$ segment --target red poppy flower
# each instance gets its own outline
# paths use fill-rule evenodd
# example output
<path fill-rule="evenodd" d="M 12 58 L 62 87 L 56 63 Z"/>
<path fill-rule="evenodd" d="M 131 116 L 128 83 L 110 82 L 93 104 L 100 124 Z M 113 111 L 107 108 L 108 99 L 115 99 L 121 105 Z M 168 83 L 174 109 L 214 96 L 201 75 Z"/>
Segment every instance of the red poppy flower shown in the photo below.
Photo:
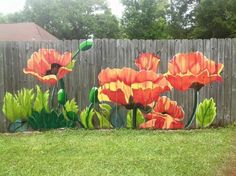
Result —
<path fill-rule="evenodd" d="M 59 54 L 56 50 L 52 49 L 39 49 L 39 51 L 32 54 L 30 59 L 28 60 L 27 64 L 27 68 L 23 69 L 24 74 L 30 74 L 34 76 L 39 80 L 46 84 L 53 85 L 57 83 L 57 81 L 64 77 L 67 73 L 71 72 L 73 67 L 72 54 L 69 52 L 64 53 L 63 55 Z"/>
<path fill-rule="evenodd" d="M 141 70 L 151 70 L 155 72 L 157 72 L 157 69 L 159 65 L 160 60 L 159 56 L 155 56 L 154 54 L 148 53 L 142 53 L 139 58 L 138 57 L 135 61 L 136 66 Z"/>
<path fill-rule="evenodd" d="M 172 101 L 168 98 L 164 96 L 163 97 L 159 97 L 158 102 L 157 100 L 156 105 L 152 112 L 148 114 L 144 115 L 145 117 L 148 121 L 140 125 L 140 128 L 145 128 L 164 129 L 179 129 L 184 128 L 183 120 L 184 116 L 184 112 L 182 108 L 183 107 L 177 106 L 177 101 Z"/>
<path fill-rule="evenodd" d="M 160 74 L 156 74 L 153 70 L 144 70 L 136 71 L 130 68 L 125 68 L 119 69 L 112 69 L 108 68 L 101 71 L 98 77 L 100 85 L 99 92 L 99 100 L 104 101 L 109 101 L 123 105 L 127 105 L 138 104 L 145 106 L 157 100 L 160 94 L 170 90 L 171 86 L 164 76 Z M 140 57 L 139 60 L 140 63 L 143 63 L 142 59 L 144 59 L 148 62 L 149 59 L 154 59 L 154 57 L 150 57 L 146 58 L 144 57 Z M 158 63 L 159 59 L 155 57 Z M 156 67 L 147 67 L 153 69 Z M 153 60 L 152 63 L 156 63 Z"/>
<path fill-rule="evenodd" d="M 200 52 L 193 52 L 191 53 L 182 53 L 175 55 L 168 65 L 168 73 L 166 74 L 167 80 L 171 83 L 173 87 L 179 90 L 184 91 L 188 90 L 189 88 L 193 88 L 197 90 L 198 90 L 205 85 L 212 82 L 217 81 L 222 81 L 222 78 L 220 74 L 223 68 L 223 64 L 220 63 L 218 64 L 213 61 L 209 59 Z"/>

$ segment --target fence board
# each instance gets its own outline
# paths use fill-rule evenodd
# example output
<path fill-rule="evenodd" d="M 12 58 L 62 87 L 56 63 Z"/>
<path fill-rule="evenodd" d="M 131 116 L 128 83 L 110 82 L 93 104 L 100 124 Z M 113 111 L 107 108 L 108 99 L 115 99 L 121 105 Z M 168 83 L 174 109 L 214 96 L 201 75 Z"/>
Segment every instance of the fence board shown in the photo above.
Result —
<path fill-rule="evenodd" d="M 232 86 L 232 93 L 231 97 L 232 95 L 231 102 L 231 114 L 232 122 L 236 122 L 236 107 L 235 109 L 236 101 L 236 39 L 232 39 L 232 80 L 231 78 Z"/>
<path fill-rule="evenodd" d="M 0 43 L 0 99 L 1 97 L 0 104 L 0 132 L 3 132 L 6 128 L 6 119 L 5 119 L 3 114 L 2 112 L 3 100 L 2 98 L 4 97 L 5 89 L 5 83 L 4 79 L 5 81 L 4 68 L 4 45 L 5 45 L 4 43 Z"/>
<path fill-rule="evenodd" d="M 203 40 L 199 39 L 195 40 L 135 40 L 121 39 L 117 40 L 113 39 L 95 39 L 93 49 L 79 54 L 78 59 L 75 65 L 73 72 L 66 76 L 65 80 L 69 98 L 75 98 L 81 111 L 84 107 L 88 105 L 88 94 L 91 87 L 98 86 L 98 75 L 101 70 L 107 67 L 114 68 L 129 67 L 137 69 L 134 64 L 134 60 L 141 52 L 151 52 L 157 54 L 161 57 L 161 62 L 159 68 L 159 73 L 166 73 L 168 68 L 168 61 L 177 53 L 182 52 L 201 51 L 208 57 L 218 63 L 223 63 L 225 67 L 222 75 L 224 80 L 223 84 L 219 83 L 215 83 L 205 86 L 201 91 L 201 100 L 212 97 L 216 100 L 218 115 L 215 124 L 222 125 L 232 123 L 236 121 L 236 110 L 234 107 L 236 100 L 236 39 L 217 39 Z M 34 88 L 36 83 L 40 85 L 45 89 L 49 86 L 43 85 L 32 76 L 26 75 L 21 71 L 26 67 L 27 61 L 33 52 L 38 51 L 39 48 L 54 48 L 63 52 L 68 51 L 76 51 L 79 45 L 83 40 L 47 42 L 37 42 L 33 41 L 27 42 L 0 42 L 0 107 L 2 110 L 2 101 L 5 91 L 14 92 L 24 87 L 29 88 Z M 183 106 L 186 114 L 186 121 L 192 110 L 193 93 L 191 89 L 187 93 L 174 90 L 170 93 L 166 94 Z M 6 129 L 7 123 L 1 111 L 0 114 L 0 132 Z"/>
<path fill-rule="evenodd" d="M 230 118 L 231 112 L 230 108 L 231 106 L 231 94 L 232 88 L 231 90 L 232 81 L 231 83 L 232 71 L 231 52 L 231 39 L 226 39 L 225 42 L 225 56 L 224 61 L 226 69 L 224 70 L 225 72 L 224 82 L 225 80 L 224 87 L 224 97 L 225 95 L 224 104 L 225 112 L 224 116 L 225 124 L 229 124 L 230 122 L 231 116 Z"/>

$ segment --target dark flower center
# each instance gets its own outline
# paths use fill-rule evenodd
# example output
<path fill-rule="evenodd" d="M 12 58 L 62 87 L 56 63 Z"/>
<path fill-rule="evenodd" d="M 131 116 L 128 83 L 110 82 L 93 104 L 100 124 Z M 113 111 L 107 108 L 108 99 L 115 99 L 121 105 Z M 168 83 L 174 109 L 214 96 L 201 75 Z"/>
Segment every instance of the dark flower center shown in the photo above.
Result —
<path fill-rule="evenodd" d="M 196 82 L 194 83 L 189 87 L 192 88 L 198 91 L 205 85 L 203 84 L 201 84 Z"/>
<path fill-rule="evenodd" d="M 51 65 L 51 69 L 46 71 L 46 75 L 57 75 L 58 71 L 61 66 L 60 64 L 54 63 Z"/>

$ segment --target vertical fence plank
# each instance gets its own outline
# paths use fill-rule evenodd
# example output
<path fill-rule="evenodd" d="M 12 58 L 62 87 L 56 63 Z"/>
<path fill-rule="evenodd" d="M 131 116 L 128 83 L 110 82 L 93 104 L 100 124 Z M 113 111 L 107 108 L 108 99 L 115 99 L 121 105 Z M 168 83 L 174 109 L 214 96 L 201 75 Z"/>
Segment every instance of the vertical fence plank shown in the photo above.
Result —
<path fill-rule="evenodd" d="M 234 123 L 236 122 L 236 107 L 235 109 L 236 101 L 236 39 L 232 39 L 232 65 L 231 63 L 232 69 L 231 67 L 232 71 L 232 75 L 231 73 L 232 78 L 231 80 L 232 86 L 231 91 L 232 95 L 231 96 L 231 122 Z"/>
<path fill-rule="evenodd" d="M 218 88 L 217 96 L 218 103 L 217 108 L 218 106 L 218 124 L 220 125 L 224 125 L 224 86 L 225 82 L 224 82 L 220 84 L 219 83 Z M 224 46 L 225 40 L 223 39 L 218 39 L 218 62 L 224 64 Z M 224 78 L 224 71 L 223 72 L 222 74 L 223 80 Z M 225 70 L 226 69 L 224 66 L 224 70 Z"/>
<path fill-rule="evenodd" d="M 210 89 L 209 96 L 209 98 L 213 98 L 215 102 L 217 107 L 217 111 L 219 111 L 220 106 L 219 108 L 218 103 L 219 102 L 217 94 L 218 94 L 219 84 L 221 83 L 215 82 L 214 83 L 210 83 L 210 85 L 208 85 Z M 211 44 L 211 48 L 210 59 L 214 61 L 217 65 L 218 63 L 218 40 L 214 38 L 210 40 Z M 218 126 L 218 125 L 220 122 L 220 118 L 218 118 L 218 114 L 215 121 L 214 120 L 214 125 Z"/>
<path fill-rule="evenodd" d="M 4 45 L 6 45 L 2 42 L 0 42 L 0 132 L 2 132 L 6 131 L 6 120 L 2 112 L 3 103 L 3 99 L 5 92 L 4 81 L 5 77 L 4 72 L 5 65 L 4 64 Z"/>
<path fill-rule="evenodd" d="M 231 60 L 232 62 L 231 53 L 231 39 L 226 39 L 225 42 L 225 49 L 224 62 L 225 66 L 224 73 L 225 71 L 224 78 L 224 98 L 225 96 L 224 103 L 224 122 L 225 124 L 229 124 L 230 123 L 231 109 L 230 111 L 231 103 L 231 90 L 232 84 L 231 80 L 232 72 Z"/>

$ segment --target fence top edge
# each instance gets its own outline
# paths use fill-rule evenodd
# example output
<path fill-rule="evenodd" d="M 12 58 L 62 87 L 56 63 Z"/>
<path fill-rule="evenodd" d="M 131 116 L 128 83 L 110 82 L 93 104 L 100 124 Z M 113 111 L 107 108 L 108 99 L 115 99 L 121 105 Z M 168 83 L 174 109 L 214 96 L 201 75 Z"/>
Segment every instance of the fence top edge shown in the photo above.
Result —
<path fill-rule="evenodd" d="M 208 40 L 236 40 L 236 38 L 215 38 L 203 39 L 197 38 L 199 39 L 128 39 L 126 38 L 122 39 L 106 38 L 96 38 L 93 40 L 98 41 L 102 41 L 106 40 L 111 41 L 109 40 L 124 41 L 191 41 Z M 69 42 L 74 42 L 78 41 L 79 42 L 87 39 L 72 39 L 70 40 L 56 40 L 54 41 L 50 40 L 34 41 L 31 40 L 27 41 L 8 41 L 0 40 L 0 43 L 52 43 Z"/>

